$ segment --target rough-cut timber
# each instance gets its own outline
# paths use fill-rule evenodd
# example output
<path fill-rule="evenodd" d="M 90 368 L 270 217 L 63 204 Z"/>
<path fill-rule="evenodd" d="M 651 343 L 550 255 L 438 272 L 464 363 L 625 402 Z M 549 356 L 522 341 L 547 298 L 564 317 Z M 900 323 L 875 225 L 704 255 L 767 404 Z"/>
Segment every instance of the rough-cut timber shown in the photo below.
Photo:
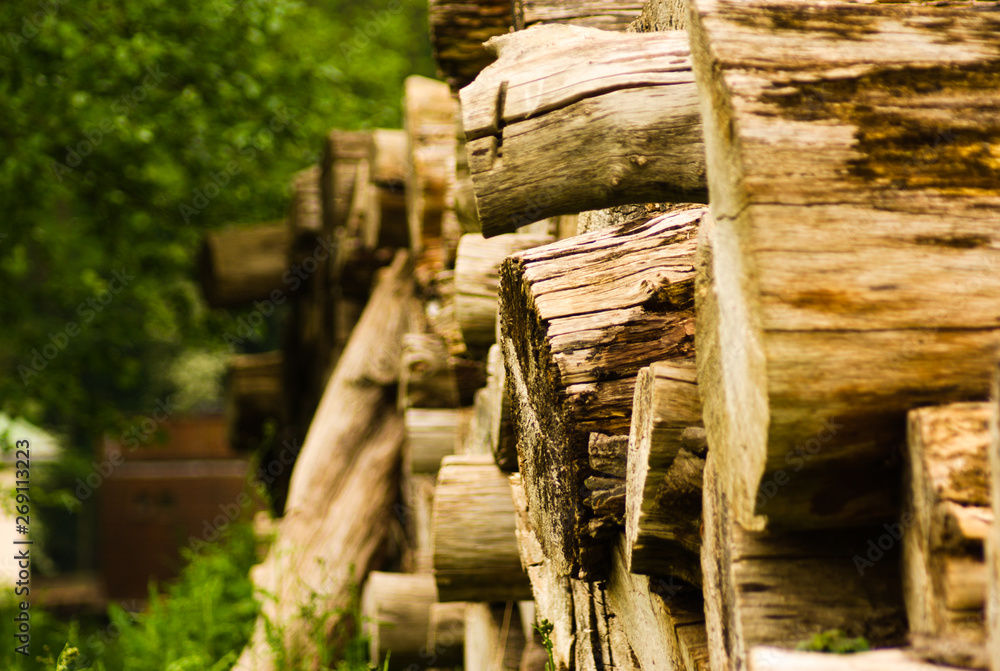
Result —
<path fill-rule="evenodd" d="M 509 394 L 518 437 L 518 457 L 533 526 L 548 557 L 565 576 L 581 568 L 598 572 L 607 555 L 607 540 L 587 535 L 588 514 L 582 505 L 586 478 L 591 475 L 587 451 L 589 432 L 624 435 L 628 432 L 635 378 L 641 368 L 659 360 L 693 355 L 693 267 L 697 226 L 705 210 L 687 210 L 621 229 L 588 233 L 510 256 L 501 267 L 501 328 Z"/>
<path fill-rule="evenodd" d="M 273 291 L 283 289 L 282 276 L 288 269 L 290 239 L 287 226 L 283 221 L 246 227 L 233 227 L 207 233 L 203 242 L 199 258 L 199 273 L 201 286 L 207 302 L 211 307 L 232 307 L 270 298 Z"/>
<path fill-rule="evenodd" d="M 537 621 L 546 620 L 554 625 L 549 637 L 553 645 L 554 671 L 568 671 L 573 668 L 573 654 L 575 645 L 573 595 L 569 577 L 559 574 L 544 553 L 529 520 L 526 498 L 520 473 L 510 475 L 510 487 L 516 515 L 516 530 L 521 563 L 530 580 L 534 599 Z"/>
<path fill-rule="evenodd" d="M 844 655 L 824 653 L 794 651 L 771 647 L 757 647 L 750 652 L 749 671 L 960 671 L 961 667 L 943 666 L 922 661 L 917 655 L 906 649 L 890 649 Z"/>
<path fill-rule="evenodd" d="M 708 646 L 713 671 L 746 669 L 748 651 L 758 644 L 792 648 L 799 642 L 830 629 L 841 629 L 848 637 L 863 636 L 874 646 L 899 645 L 906 637 L 905 611 L 899 577 L 899 543 L 889 526 L 845 531 L 824 530 L 780 534 L 770 531 L 746 531 L 732 517 L 732 510 L 714 464 L 722 454 L 713 443 L 708 453 L 704 481 L 702 569 Z"/>
<path fill-rule="evenodd" d="M 406 411 L 405 418 L 407 434 L 407 460 L 411 473 L 437 473 L 444 457 L 458 453 L 465 442 L 471 418 L 471 409 L 439 409 L 411 408 Z"/>
<path fill-rule="evenodd" d="M 702 426 L 701 405 L 696 381 L 697 373 L 694 358 L 656 363 L 641 371 L 637 379 L 629 441 L 625 524 L 626 530 L 626 564 L 629 572 L 678 577 L 697 586 L 701 584 L 700 560 L 701 536 L 702 478 L 705 454 L 685 446 L 685 431 Z"/>
<path fill-rule="evenodd" d="M 369 640 L 369 655 L 372 664 L 381 668 L 388 653 L 390 669 L 405 669 L 411 664 L 421 665 L 426 662 L 426 650 L 431 608 L 436 601 L 437 593 L 433 576 L 428 573 L 392 573 L 373 571 L 368 576 L 361 598 L 362 627 Z"/>
<path fill-rule="evenodd" d="M 275 541 L 264 562 L 254 570 L 254 584 L 276 597 L 265 601 L 252 636 L 234 668 L 240 671 L 274 671 L 275 660 L 269 644 L 264 617 L 285 627 L 284 643 L 289 651 L 308 660 L 315 654 L 309 634 L 318 615 L 309 611 L 313 607 L 323 610 L 328 636 L 338 627 L 349 598 L 352 581 L 367 574 L 377 559 L 392 520 L 392 507 L 398 498 L 400 461 L 404 437 L 403 417 L 395 410 L 394 385 L 400 364 L 387 354 L 402 335 L 407 313 L 413 309 L 413 285 L 407 255 L 401 252 L 381 277 L 324 394 L 293 471 L 286 508 Z"/>
<path fill-rule="evenodd" d="M 511 13 L 512 5 L 511 0 L 429 0 L 429 21 L 433 53 L 439 70 L 453 91 L 457 91 L 472 82 L 482 69 L 494 61 L 494 56 L 482 45 L 492 37 L 507 33 L 513 22 Z"/>
<path fill-rule="evenodd" d="M 531 599 L 530 583 L 521 566 L 516 536 L 514 507 L 507 478 L 487 455 L 452 455 L 444 458 L 439 472 L 433 511 L 432 536 L 435 575 L 441 601 L 499 601 Z"/>
<path fill-rule="evenodd" d="M 704 123 L 711 208 L 717 224 L 715 270 L 719 304 L 718 325 L 698 324 L 719 331 L 720 374 L 701 381 L 708 422 L 710 444 L 724 450 L 718 466 L 737 519 L 744 525 L 807 528 L 858 525 L 898 512 L 891 483 L 899 478 L 888 457 L 904 441 L 905 413 L 911 407 L 986 397 L 989 369 L 1000 343 L 1000 236 L 1000 172 L 996 168 L 1000 123 L 1000 14 L 957 7 L 774 0 L 691 0 L 691 50 Z M 765 483 L 788 477 L 773 497 L 761 495 Z"/>
<path fill-rule="evenodd" d="M 986 403 L 958 403 L 909 411 L 908 420 L 907 494 L 901 519 L 903 538 L 903 577 L 910 632 L 937 637 L 959 636 L 984 643 L 984 610 L 987 587 L 987 568 L 983 560 L 984 542 L 991 530 L 993 515 L 990 505 L 990 473 L 988 458 L 990 405 Z"/>
<path fill-rule="evenodd" d="M 227 431 L 231 445 L 237 450 L 248 451 L 258 447 L 265 433 L 264 426 L 268 420 L 277 421 L 279 426 L 285 426 L 287 414 L 282 391 L 283 356 L 279 350 L 254 354 L 235 355 L 228 361 L 225 388 Z"/>
<path fill-rule="evenodd" d="M 622 34 L 564 25 L 546 25 L 491 39 L 490 44 L 500 58 L 461 92 L 463 122 L 481 229 L 488 238 L 544 218 L 629 203 L 673 201 L 706 202 L 706 190 L 702 133 L 686 34 L 677 33 Z"/>
<path fill-rule="evenodd" d="M 463 664 L 464 642 L 464 627 L 467 604 L 463 602 L 447 602 L 432 604 L 430 611 L 427 639 L 427 651 L 429 659 L 424 660 L 427 665 L 436 668 L 445 668 L 457 666 Z"/>
<path fill-rule="evenodd" d="M 455 309 L 466 347 L 473 352 L 484 353 L 496 340 L 497 297 L 499 278 L 499 268 L 502 261 L 511 254 L 545 244 L 552 241 L 551 236 L 510 234 L 486 240 L 479 234 L 466 234 L 459 240 L 455 269 Z"/>
<path fill-rule="evenodd" d="M 519 609 L 514 601 L 504 603 L 471 603 L 467 605 L 465 624 L 464 671 L 518 671 L 525 643 L 524 633 L 520 621 Z"/>
<path fill-rule="evenodd" d="M 606 30 L 624 30 L 643 8 L 644 0 L 512 0 L 515 14 L 513 24 L 517 30 L 543 23 L 560 23 Z"/>

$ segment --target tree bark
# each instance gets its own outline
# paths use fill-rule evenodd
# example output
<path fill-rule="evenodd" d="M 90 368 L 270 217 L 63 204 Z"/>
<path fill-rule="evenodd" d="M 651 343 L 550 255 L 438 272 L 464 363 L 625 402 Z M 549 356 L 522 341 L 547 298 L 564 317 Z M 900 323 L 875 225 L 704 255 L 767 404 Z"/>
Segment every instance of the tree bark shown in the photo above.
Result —
<path fill-rule="evenodd" d="M 391 573 L 374 571 L 369 574 L 362 595 L 363 630 L 369 639 L 369 654 L 371 663 L 380 669 L 389 653 L 389 669 L 405 669 L 411 664 L 423 665 L 426 661 L 428 634 L 431 608 L 436 603 L 437 593 L 433 575 L 429 573 Z"/>
<path fill-rule="evenodd" d="M 903 515 L 900 524 L 903 541 L 903 577 L 910 632 L 933 637 L 957 637 L 984 643 L 984 610 L 987 587 L 987 570 L 983 561 L 984 541 L 992 528 L 993 512 L 990 507 L 990 472 L 988 460 L 990 406 L 986 403 L 961 403 L 911 410 L 908 417 L 908 455 Z"/>
<path fill-rule="evenodd" d="M 626 564 L 630 572 L 666 576 L 675 576 L 695 585 L 701 585 L 699 554 L 701 547 L 702 478 L 705 454 L 694 453 L 684 448 L 685 429 L 702 426 L 701 404 L 696 381 L 695 359 L 656 363 L 640 372 L 637 380 L 630 436 L 626 504 Z"/>
<path fill-rule="evenodd" d="M 720 373 L 700 386 L 707 407 L 729 390 L 729 410 L 706 412 L 710 444 L 725 451 L 718 464 L 738 520 L 747 527 L 806 528 L 862 525 L 899 512 L 889 483 L 898 479 L 889 457 L 903 440 L 904 414 L 911 407 L 982 398 L 988 390 L 988 368 L 1000 343 L 997 315 L 1000 279 L 995 220 L 1000 206 L 1000 176 L 987 146 L 1000 138 L 1000 85 L 992 55 L 1000 42 L 995 15 L 956 8 L 758 0 L 691 0 L 691 44 L 705 130 L 711 206 L 717 224 L 715 270 L 719 301 Z M 761 496 L 762 484 L 787 476 L 789 465 L 803 466 L 773 497 Z"/>
<path fill-rule="evenodd" d="M 585 234 L 508 257 L 501 268 L 501 326 L 508 387 L 518 438 L 519 469 L 523 475 L 532 524 L 547 555 L 562 575 L 574 575 L 579 568 L 599 576 L 607 560 L 607 539 L 589 537 L 587 530 L 590 515 L 584 510 L 585 480 L 591 474 L 587 451 L 589 433 L 627 434 L 635 382 L 639 369 L 658 360 L 692 355 L 694 235 L 703 210 L 691 210 L 668 215 L 631 228 Z"/>
<path fill-rule="evenodd" d="M 706 201 L 704 154 L 696 94 L 686 35 L 679 33 L 622 34 L 554 24 L 494 38 L 489 42 L 500 58 L 461 92 L 463 124 L 481 228 L 487 238 L 545 218 L 628 203 Z"/>
<path fill-rule="evenodd" d="M 530 583 L 521 566 L 518 552 L 513 505 L 508 481 L 488 456 L 457 456 L 444 457 L 438 479 L 434 504 L 432 535 L 435 575 L 441 601 L 515 601 L 531 598 Z"/>
<path fill-rule="evenodd" d="M 212 307 L 232 307 L 248 304 L 255 300 L 269 299 L 272 293 L 283 288 L 282 277 L 290 265 L 288 260 L 290 241 L 288 230 L 284 221 L 247 227 L 229 228 L 206 233 L 198 260 L 200 284 L 207 303 Z"/>

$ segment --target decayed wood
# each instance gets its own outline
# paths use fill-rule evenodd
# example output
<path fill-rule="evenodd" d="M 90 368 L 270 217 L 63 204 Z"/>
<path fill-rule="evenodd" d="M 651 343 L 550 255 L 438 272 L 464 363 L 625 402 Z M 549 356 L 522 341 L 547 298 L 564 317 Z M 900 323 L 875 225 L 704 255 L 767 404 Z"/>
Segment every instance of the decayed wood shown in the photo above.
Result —
<path fill-rule="evenodd" d="M 551 242 L 551 236 L 525 235 L 505 235 L 487 240 L 477 234 L 466 234 L 459 240 L 455 269 L 455 308 L 465 345 L 470 351 L 484 353 L 496 341 L 497 297 L 500 265 L 504 258 L 514 253 Z"/>
<path fill-rule="evenodd" d="M 518 552 L 513 503 L 507 478 L 495 465 L 491 457 L 483 455 L 454 455 L 443 458 L 435 493 L 432 529 L 434 569 L 441 601 L 497 601 L 531 599 L 530 582 L 522 568 Z"/>
<path fill-rule="evenodd" d="M 992 525 L 993 513 L 990 507 L 990 478 L 988 458 L 990 405 L 986 403 L 958 403 L 912 410 L 908 416 L 908 455 L 903 515 L 901 519 L 903 539 L 903 573 L 908 619 L 911 632 L 931 636 L 959 636 L 984 641 L 984 610 L 987 587 L 987 572 L 983 557 L 983 545 Z"/>
<path fill-rule="evenodd" d="M 792 651 L 779 648 L 762 646 L 752 649 L 749 658 L 749 671 L 959 671 L 959 667 L 942 666 L 925 662 L 906 649 L 890 649 L 844 655 L 824 653 Z"/>
<path fill-rule="evenodd" d="M 565 576 L 581 568 L 598 572 L 607 555 L 606 541 L 586 535 L 589 515 L 582 505 L 586 478 L 591 474 L 587 456 L 588 433 L 627 434 L 635 380 L 639 369 L 661 359 L 690 356 L 693 352 L 693 266 L 696 228 L 704 210 L 691 210 L 667 215 L 630 228 L 584 234 L 511 256 L 502 265 L 500 294 L 502 342 L 507 374 L 507 386 L 518 437 L 519 470 L 524 474 L 532 524 L 547 555 Z"/>
<path fill-rule="evenodd" d="M 202 289 L 207 302 L 211 307 L 232 307 L 270 298 L 272 293 L 283 288 L 282 277 L 289 267 L 288 259 L 290 240 L 287 226 L 283 221 L 246 227 L 235 227 L 208 232 L 203 242 L 199 258 L 199 276 Z"/>
<path fill-rule="evenodd" d="M 463 602 L 432 603 L 428 628 L 427 648 L 429 659 L 425 660 L 427 665 L 439 668 L 454 667 L 463 664 L 464 648 L 464 629 L 467 604 Z"/>
<path fill-rule="evenodd" d="M 431 606 L 435 604 L 437 594 L 433 576 L 428 573 L 390 573 L 374 571 L 369 574 L 362 594 L 361 607 L 363 629 L 369 640 L 369 655 L 372 663 L 380 668 L 389 654 L 389 669 L 405 669 L 409 664 L 425 664 L 428 654 L 427 645 Z"/>
<path fill-rule="evenodd" d="M 517 458 L 516 437 L 506 385 L 506 372 L 500 346 L 495 344 L 488 350 L 487 363 L 487 384 L 484 398 L 487 412 L 490 450 L 498 466 L 504 471 L 513 472 L 518 470 Z"/>
<path fill-rule="evenodd" d="M 514 601 L 496 604 L 480 603 L 467 604 L 465 626 L 465 644 L 463 668 L 467 671 L 518 671 L 525 643 L 518 609 Z"/>
<path fill-rule="evenodd" d="M 285 426 L 287 414 L 282 391 L 283 369 L 283 357 L 280 351 L 232 356 L 228 363 L 225 388 L 227 430 L 231 444 L 238 450 L 252 450 L 259 446 L 264 435 L 264 425 L 269 420 L 277 421 L 279 426 Z"/>
<path fill-rule="evenodd" d="M 560 23 L 609 30 L 624 30 L 642 9 L 644 0 L 583 0 L 513 0 L 515 16 L 514 26 L 518 30 L 542 23 Z"/>
<path fill-rule="evenodd" d="M 475 82 L 461 91 L 463 122 L 482 235 L 491 237 L 547 217 L 627 203 L 678 201 L 706 202 L 704 151 L 686 34 L 678 33 L 621 34 L 563 25 L 546 25 L 494 38 L 488 43 L 498 54 L 498 61 L 485 69 Z"/>
<path fill-rule="evenodd" d="M 442 459 L 446 456 L 458 453 L 465 442 L 471 418 L 471 409 L 441 409 L 409 408 L 405 414 L 408 447 L 407 458 L 410 471 L 414 473 L 438 473 Z"/>
<path fill-rule="evenodd" d="M 593 474 L 585 478 L 584 483 L 585 490 L 583 504 L 593 511 L 593 516 L 588 521 L 588 529 L 591 536 L 603 538 L 609 537 L 621 530 L 625 522 L 625 512 L 626 484 L 624 476 L 626 455 L 628 450 L 628 436 L 608 436 L 603 434 L 591 433 L 588 440 L 588 463 Z"/>
<path fill-rule="evenodd" d="M 732 517 L 732 509 L 715 463 L 722 455 L 713 442 L 708 454 L 704 478 L 702 570 L 708 645 L 712 670 L 746 669 L 748 651 L 757 645 L 769 645 L 789 648 L 829 629 L 839 629 L 849 636 L 863 636 L 874 646 L 899 645 L 905 639 L 906 625 L 898 568 L 900 543 L 889 526 L 843 531 L 824 530 L 780 534 L 770 531 L 746 531 Z"/>
<path fill-rule="evenodd" d="M 506 33 L 513 24 L 510 0 L 477 0 L 473 2 L 449 0 L 429 0 L 429 18 L 432 48 L 439 69 L 453 91 L 457 91 L 470 83 L 494 58 L 482 44 L 492 37 Z"/>
<path fill-rule="evenodd" d="M 633 406 L 632 426 L 629 439 L 626 508 L 626 563 L 630 572 L 679 577 L 693 584 L 701 584 L 700 559 L 701 539 L 700 534 L 704 454 L 693 453 L 683 447 L 685 430 L 702 425 L 701 405 L 696 382 L 697 373 L 694 359 L 655 363 L 639 372 Z"/>
<path fill-rule="evenodd" d="M 639 667 L 644 671 L 672 671 L 676 669 L 687 671 L 708 671 L 708 655 L 704 616 L 700 591 L 696 588 L 675 581 L 633 574 L 626 567 L 625 540 L 622 536 L 615 545 L 610 576 L 607 585 L 607 611 L 620 622 Z"/>
<path fill-rule="evenodd" d="M 511 492 L 515 510 L 515 523 L 521 564 L 529 577 L 534 598 L 537 621 L 547 620 L 554 626 L 549 638 L 553 644 L 553 660 L 557 671 L 568 671 L 573 668 L 573 654 L 575 646 L 573 596 L 569 578 L 559 574 L 544 554 L 529 520 L 526 498 L 520 473 L 509 475 Z"/>
<path fill-rule="evenodd" d="M 904 412 L 914 406 L 982 398 L 988 390 L 988 366 L 1000 345 L 997 213 L 1000 209 L 1000 178 L 989 146 L 1000 138 L 1000 82 L 994 58 L 1000 39 L 996 13 L 914 5 L 799 2 L 795 0 L 690 0 L 692 52 L 705 129 L 711 208 L 717 223 L 715 269 L 719 300 L 720 374 L 700 384 L 706 407 L 728 388 L 727 411 L 707 412 L 710 443 L 726 451 L 718 466 L 738 519 L 743 525 L 801 528 L 863 524 L 898 512 L 891 482 L 898 480 L 888 458 L 903 440 Z M 765 483 L 790 478 L 773 496 L 761 495 Z"/>
<path fill-rule="evenodd" d="M 348 603 L 351 583 L 373 568 L 392 518 L 391 510 L 398 497 L 400 459 L 404 436 L 403 417 L 397 413 L 393 390 L 399 363 L 389 354 L 402 335 L 407 313 L 413 309 L 411 269 L 406 254 L 401 252 L 382 276 L 325 391 L 294 468 L 284 515 L 275 541 L 265 561 L 254 570 L 254 583 L 276 598 L 265 600 L 252 636 L 234 668 L 240 671 L 273 671 L 275 661 L 268 639 L 265 619 L 284 625 L 286 649 L 309 660 L 315 653 L 310 634 L 319 615 L 310 612 L 312 606 L 323 610 L 329 636 L 342 621 L 342 610 Z"/>

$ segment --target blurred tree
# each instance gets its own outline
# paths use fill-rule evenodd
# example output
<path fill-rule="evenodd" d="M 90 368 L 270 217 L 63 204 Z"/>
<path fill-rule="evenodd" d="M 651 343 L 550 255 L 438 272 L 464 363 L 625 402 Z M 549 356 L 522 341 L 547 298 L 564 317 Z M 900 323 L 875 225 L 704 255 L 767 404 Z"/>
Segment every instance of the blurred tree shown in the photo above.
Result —
<path fill-rule="evenodd" d="M 399 126 L 402 78 L 413 73 L 433 75 L 424 0 L 134 0 L 6 0 L 0 6 L 0 110 L 0 244 L 0 409 L 65 432 L 73 445 L 88 449 L 102 432 L 126 427 L 129 415 L 145 415 L 174 390 L 175 363 L 183 352 L 224 350 L 223 334 L 234 331 L 235 314 L 206 309 L 193 278 L 194 254 L 204 230 L 230 223 L 263 221 L 283 216 L 290 174 L 318 159 L 326 129 Z"/>

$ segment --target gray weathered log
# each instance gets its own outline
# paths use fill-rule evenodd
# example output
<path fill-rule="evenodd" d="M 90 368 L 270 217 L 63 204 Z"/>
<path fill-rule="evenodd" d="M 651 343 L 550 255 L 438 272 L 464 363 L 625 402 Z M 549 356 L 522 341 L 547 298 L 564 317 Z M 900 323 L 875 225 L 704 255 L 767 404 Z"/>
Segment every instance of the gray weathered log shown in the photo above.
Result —
<path fill-rule="evenodd" d="M 983 398 L 988 390 L 988 369 L 1000 344 L 1000 257 L 996 227 L 1000 203 L 1000 175 L 988 144 L 1000 136 L 1000 84 L 994 59 L 1000 40 L 997 13 L 969 11 L 963 7 L 772 0 L 691 0 L 691 46 L 705 130 L 711 208 L 717 224 L 715 269 L 720 308 L 716 327 L 699 318 L 700 328 L 719 330 L 720 373 L 701 380 L 702 401 L 719 409 L 706 411 L 710 444 L 725 451 L 718 465 L 738 521 L 748 527 L 807 528 L 859 525 L 899 513 L 893 486 L 898 470 L 889 458 L 903 441 L 904 413 L 911 407 Z M 770 496 L 761 495 L 766 482 L 789 479 Z"/>
<path fill-rule="evenodd" d="M 428 632 L 430 621 L 430 609 L 436 602 L 437 593 L 433 576 L 428 573 L 392 573 L 373 571 L 369 575 L 364 587 L 361 601 L 362 627 L 369 640 L 369 657 L 373 665 L 381 669 L 388 654 L 390 670 L 406 669 L 410 664 L 422 665 L 426 663 Z"/>
<path fill-rule="evenodd" d="M 984 542 L 991 530 L 994 515 L 990 507 L 990 472 L 988 458 L 990 405 L 986 403 L 958 403 L 912 410 L 908 416 L 908 453 L 903 516 L 900 521 L 903 538 L 903 578 L 910 632 L 937 637 L 956 636 L 980 642 L 985 641 L 984 610 L 987 587 L 987 569 L 983 560 Z"/>
<path fill-rule="evenodd" d="M 589 432 L 624 435 L 628 431 L 635 379 L 640 368 L 662 359 L 690 356 L 693 350 L 693 268 L 696 228 L 704 210 L 688 210 L 625 229 L 584 234 L 508 257 L 501 269 L 501 327 L 509 393 L 517 429 L 519 469 L 523 474 L 532 523 L 547 555 L 565 576 L 581 568 L 599 575 L 607 558 L 607 540 L 588 535 L 589 515 L 582 505 L 586 478 L 591 474 L 587 452 Z"/>
<path fill-rule="evenodd" d="M 271 294 L 275 292 L 280 296 L 285 286 L 281 279 L 289 267 L 290 239 L 286 222 L 274 222 L 247 227 L 232 227 L 206 233 L 199 257 L 199 279 L 207 303 L 213 307 L 232 307 L 250 303 L 255 300 L 271 299 Z"/>
<path fill-rule="evenodd" d="M 490 39 L 500 58 L 461 92 L 463 122 L 482 235 L 491 237 L 544 218 L 627 203 L 674 201 L 706 202 L 703 137 L 685 33 L 622 34 L 564 25 L 546 25 Z"/>
<path fill-rule="evenodd" d="M 703 459 L 705 455 L 692 453 L 683 446 L 685 430 L 702 426 L 701 405 L 696 382 L 697 373 L 694 358 L 667 362 L 658 362 L 640 372 L 637 380 L 628 452 L 628 470 L 626 504 L 626 559 L 630 572 L 668 576 L 672 574 L 693 584 L 702 584 L 699 557 L 701 545 L 700 537 Z"/>
<path fill-rule="evenodd" d="M 513 601 L 531 598 L 530 581 L 521 566 L 516 536 L 514 507 L 507 478 L 495 465 L 491 457 L 483 455 L 455 455 L 443 458 L 435 494 L 432 530 L 434 569 L 441 601 Z"/>

